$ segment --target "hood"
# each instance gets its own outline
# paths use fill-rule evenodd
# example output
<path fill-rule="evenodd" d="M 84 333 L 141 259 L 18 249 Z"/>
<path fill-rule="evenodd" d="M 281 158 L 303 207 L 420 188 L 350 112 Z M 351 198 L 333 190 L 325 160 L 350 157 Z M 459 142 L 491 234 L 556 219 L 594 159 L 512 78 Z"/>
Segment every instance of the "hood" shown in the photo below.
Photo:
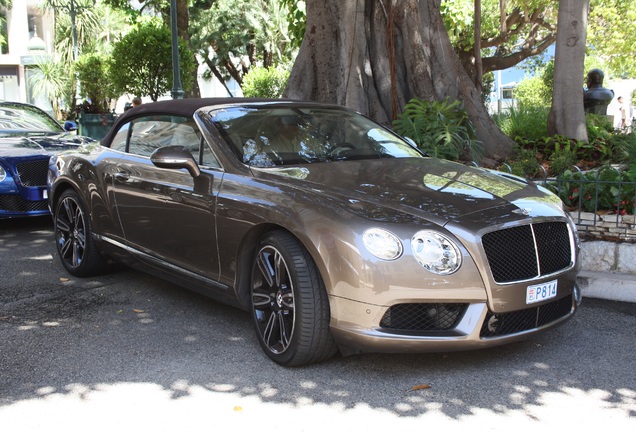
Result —
<path fill-rule="evenodd" d="M 74 149 L 81 144 L 93 141 L 95 141 L 91 138 L 64 133 L 35 133 L 21 136 L 11 135 L 8 136 L 0 134 L 0 157 L 8 158 L 38 155 L 46 155 L 50 156 L 67 150 Z"/>
<path fill-rule="evenodd" d="M 442 225 L 450 221 L 455 221 L 488 218 L 491 222 L 493 218 L 521 219 L 530 216 L 563 216 L 561 200 L 545 189 L 516 176 L 432 158 L 405 158 L 323 163 L 299 167 L 254 169 L 256 176 L 276 176 L 289 178 L 290 183 L 303 183 L 318 193 L 336 195 L 349 206 L 372 206 L 372 212 L 364 211 L 365 214 L 377 213 L 377 206 L 386 207 L 418 217 L 423 217 Z"/>

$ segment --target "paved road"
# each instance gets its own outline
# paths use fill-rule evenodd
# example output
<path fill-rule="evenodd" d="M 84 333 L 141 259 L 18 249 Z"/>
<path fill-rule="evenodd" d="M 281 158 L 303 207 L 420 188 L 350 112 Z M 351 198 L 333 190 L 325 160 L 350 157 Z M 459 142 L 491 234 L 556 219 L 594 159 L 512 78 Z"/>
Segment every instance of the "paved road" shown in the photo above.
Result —
<path fill-rule="evenodd" d="M 77 279 L 65 274 L 55 255 L 49 218 L 0 222 L 0 431 L 204 431 L 245 429 L 311 431 L 351 428 L 370 431 L 413 430 L 443 427 L 445 431 L 472 430 L 569 430 L 577 426 L 619 431 L 636 430 L 636 304 L 587 299 L 574 320 L 550 333 L 522 343 L 478 352 L 418 355 L 364 355 L 333 359 L 325 363 L 290 370 L 271 363 L 259 349 L 247 314 L 130 269 L 93 279 Z M 408 390 L 422 384 L 430 385 L 429 389 Z"/>

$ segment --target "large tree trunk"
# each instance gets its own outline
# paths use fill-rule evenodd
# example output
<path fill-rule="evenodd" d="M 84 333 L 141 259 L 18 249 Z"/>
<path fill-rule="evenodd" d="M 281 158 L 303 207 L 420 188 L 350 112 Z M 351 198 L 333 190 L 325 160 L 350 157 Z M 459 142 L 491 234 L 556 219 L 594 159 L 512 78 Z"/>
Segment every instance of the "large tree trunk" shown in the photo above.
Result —
<path fill-rule="evenodd" d="M 588 141 L 583 101 L 584 58 L 585 56 L 587 20 L 589 8 L 589 0 L 560 0 L 558 18 L 558 29 L 555 55 L 554 78 L 554 85 L 552 105 L 548 120 L 548 129 L 551 134 L 557 134 L 581 141 Z"/>
<path fill-rule="evenodd" d="M 368 115 L 382 123 L 389 124 L 406 102 L 415 97 L 427 100 L 458 99 L 462 101 L 477 130 L 478 139 L 483 142 L 486 156 L 493 159 L 500 159 L 511 154 L 514 142 L 502 133 L 489 116 L 471 79 L 464 70 L 452 48 L 441 18 L 438 0 L 365 0 L 355 1 L 329 0 L 307 0 L 307 27 L 304 39 L 283 96 L 344 105 Z"/>
<path fill-rule="evenodd" d="M 481 53 L 481 0 L 474 0 L 474 16 L 475 14 L 474 23 L 474 47 L 475 69 L 475 73 L 473 79 L 477 91 L 482 92 L 482 85 L 483 73 Z"/>

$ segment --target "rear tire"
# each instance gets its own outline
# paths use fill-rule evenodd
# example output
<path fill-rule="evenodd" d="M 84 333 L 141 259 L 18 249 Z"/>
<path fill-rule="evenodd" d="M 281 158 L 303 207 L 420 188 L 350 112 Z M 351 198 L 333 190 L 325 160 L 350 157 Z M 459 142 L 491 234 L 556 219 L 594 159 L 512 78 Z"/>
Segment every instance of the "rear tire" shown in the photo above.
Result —
<path fill-rule="evenodd" d="M 103 272 L 106 268 L 106 262 L 98 250 L 92 237 L 92 224 L 83 204 L 76 191 L 70 189 L 62 193 L 56 205 L 54 215 L 54 228 L 57 251 L 63 266 L 71 275 L 79 277 L 87 277 L 96 275 Z"/>
<path fill-rule="evenodd" d="M 263 238 L 257 250 L 253 265 L 251 281 L 251 311 L 259 343 L 267 355 L 276 363 L 286 366 L 300 366 L 325 360 L 333 356 L 337 349 L 329 328 L 330 312 L 328 299 L 324 284 L 312 259 L 307 251 L 293 236 L 283 231 L 276 231 L 268 234 Z"/>

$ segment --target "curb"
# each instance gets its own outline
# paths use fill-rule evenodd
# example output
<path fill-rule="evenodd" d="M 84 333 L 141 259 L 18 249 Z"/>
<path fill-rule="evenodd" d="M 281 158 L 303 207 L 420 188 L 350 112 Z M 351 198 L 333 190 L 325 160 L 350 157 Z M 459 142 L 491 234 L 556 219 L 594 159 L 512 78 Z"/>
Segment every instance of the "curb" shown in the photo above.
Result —
<path fill-rule="evenodd" d="M 582 292 L 583 297 L 594 298 L 609 300 L 631 302 L 636 303 L 636 274 L 632 274 L 609 272 L 581 271 L 578 276 L 577 282 Z"/>

